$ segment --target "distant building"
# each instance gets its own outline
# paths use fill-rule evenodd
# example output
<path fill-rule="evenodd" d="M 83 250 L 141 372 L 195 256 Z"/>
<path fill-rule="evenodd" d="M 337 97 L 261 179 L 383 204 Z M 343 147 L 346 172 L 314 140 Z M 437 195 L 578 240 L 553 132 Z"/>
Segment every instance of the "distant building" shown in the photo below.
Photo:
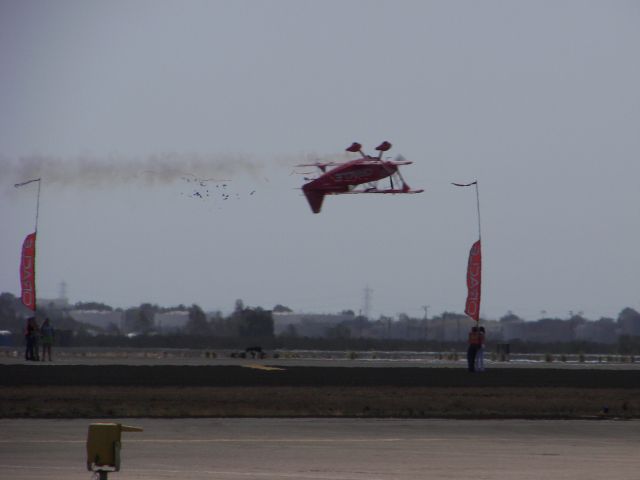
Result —
<path fill-rule="evenodd" d="M 630 308 L 626 308 L 619 314 L 618 318 L 619 334 L 624 335 L 636 336 L 640 336 L 640 313 Z"/>
<path fill-rule="evenodd" d="M 62 310 L 69 310 L 70 306 L 68 298 L 64 297 L 49 299 L 45 298 L 37 298 L 37 306 L 40 308 L 46 308 Z"/>
<path fill-rule="evenodd" d="M 501 332 L 503 341 L 507 342 L 518 339 L 521 340 L 525 340 L 527 337 L 527 326 L 525 321 L 521 319 L 511 320 L 507 322 L 501 322 Z"/>
<path fill-rule="evenodd" d="M 548 343 L 557 342 L 569 342 L 575 340 L 574 326 L 572 322 L 558 319 L 542 319 L 535 322 L 511 322 L 503 324 L 503 337 L 505 341 L 517 339 L 530 342 Z"/>
<path fill-rule="evenodd" d="M 344 322 L 355 319 L 353 315 L 339 314 L 305 314 L 282 312 L 273 312 L 272 314 L 274 325 L 274 334 L 279 335 L 295 331 L 297 336 L 306 337 L 325 337 L 328 329 Z"/>
<path fill-rule="evenodd" d="M 189 320 L 189 312 L 180 310 L 178 311 L 174 311 L 163 313 L 156 313 L 154 316 L 154 326 L 157 331 L 161 333 L 176 333 L 184 329 Z"/>
<path fill-rule="evenodd" d="M 603 318 L 597 321 L 588 321 L 575 327 L 575 340 L 591 342 L 612 344 L 617 342 L 618 338 L 618 329 L 615 320 L 606 318 Z"/>
<path fill-rule="evenodd" d="M 105 330 L 109 330 L 115 327 L 119 330 L 122 331 L 124 324 L 124 312 L 122 311 L 85 310 L 73 310 L 68 313 L 74 320 Z"/>
<path fill-rule="evenodd" d="M 430 340 L 448 342 L 466 342 L 471 328 L 476 325 L 476 322 L 466 315 L 444 312 L 441 317 L 436 317 L 428 321 L 426 338 Z"/>

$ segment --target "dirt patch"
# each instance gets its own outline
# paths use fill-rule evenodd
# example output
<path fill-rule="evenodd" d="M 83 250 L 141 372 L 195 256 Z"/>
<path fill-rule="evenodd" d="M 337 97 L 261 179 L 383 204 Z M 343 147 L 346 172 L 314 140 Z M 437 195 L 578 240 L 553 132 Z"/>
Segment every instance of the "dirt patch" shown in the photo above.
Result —
<path fill-rule="evenodd" d="M 630 418 L 640 417 L 640 391 L 625 389 L 578 390 L 570 388 L 539 389 L 535 388 L 467 388 L 325 387 L 135 387 L 24 386 L 3 388 L 0 392 L 0 418 L 31 418 L 196 417 L 393 417 L 416 418 L 597 418 L 602 415 L 603 407 L 609 408 L 607 416 Z"/>
<path fill-rule="evenodd" d="M 508 387 L 537 388 L 640 389 L 640 374 L 633 370 L 622 370 L 515 368 L 490 369 L 480 374 L 470 374 L 463 368 L 375 367 L 296 367 L 285 366 L 280 370 L 268 371 L 238 366 L 188 366 L 166 365 L 160 366 L 19 364 L 15 365 L 0 365 L 0 385 L 9 386 L 39 385 L 56 386 L 70 385 L 87 386 L 177 386 L 244 387 L 248 386 L 281 387 L 287 386 L 306 387 L 376 387 L 383 386 L 406 387 L 458 387 L 463 388 Z"/>
<path fill-rule="evenodd" d="M 497 369 L 478 374 L 470 374 L 463 369 L 445 368 L 375 368 L 287 367 L 283 370 L 265 370 L 226 366 L 26 365 L 0 365 L 0 417 L 6 418 L 227 417 L 391 417 L 424 418 L 598 418 L 606 417 L 640 418 L 640 375 L 634 371 L 523 369 Z"/>

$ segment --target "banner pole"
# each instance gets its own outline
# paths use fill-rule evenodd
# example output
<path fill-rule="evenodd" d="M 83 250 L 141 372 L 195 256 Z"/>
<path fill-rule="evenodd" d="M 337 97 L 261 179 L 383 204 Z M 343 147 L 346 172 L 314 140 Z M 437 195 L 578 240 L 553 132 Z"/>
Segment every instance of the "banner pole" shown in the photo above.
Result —
<path fill-rule="evenodd" d="M 38 226 L 39 212 L 39 208 L 41 188 L 41 178 L 38 178 L 30 180 L 24 182 L 15 184 L 14 187 L 18 188 L 36 182 L 38 183 L 37 198 L 36 208 L 35 223 L 35 231 L 37 234 Z"/>
<path fill-rule="evenodd" d="M 467 303 L 465 306 L 465 313 L 479 324 L 479 316 L 481 292 L 481 271 L 482 267 L 481 246 L 481 220 L 478 179 L 470 183 L 458 183 L 452 182 L 453 185 L 459 187 L 466 187 L 475 186 L 476 194 L 477 217 L 478 227 L 478 241 L 473 245 L 469 255 L 469 261 L 467 269 L 467 278 L 468 292 Z M 469 312 L 469 300 L 477 300 L 477 305 L 473 302 L 473 309 Z M 472 296 L 472 286 L 477 286 L 477 291 Z M 477 272 L 471 268 L 477 266 Z M 473 273 L 474 277 L 472 280 L 470 276 Z M 477 244 L 477 250 L 474 248 Z"/>
<path fill-rule="evenodd" d="M 481 238 L 481 219 L 479 193 L 479 183 L 477 179 L 475 183 L 476 194 L 477 206 L 478 228 L 478 240 L 480 243 L 480 245 L 482 245 Z M 480 319 L 478 315 L 478 318 L 477 325 L 479 325 L 479 321 Z M 481 291 L 481 287 L 480 285 L 480 289 Z"/>
<path fill-rule="evenodd" d="M 41 186 L 41 179 L 37 179 L 38 184 L 37 197 L 36 209 L 35 226 L 35 232 L 37 233 L 38 229 L 39 209 L 40 198 Z"/>
<path fill-rule="evenodd" d="M 13 185 L 17 188 L 36 182 L 38 183 L 37 197 L 36 208 L 35 223 L 33 251 L 33 310 L 35 315 L 37 309 L 36 290 L 35 286 L 36 284 L 36 268 L 35 264 L 36 260 L 36 254 L 37 250 L 36 245 L 38 240 L 37 229 L 38 231 L 39 208 L 41 188 L 41 178 L 37 178 L 20 183 Z M 24 245 L 23 247 L 23 255 L 24 253 Z M 23 297 L 23 304 L 24 302 L 24 296 Z M 21 282 L 22 284 L 22 277 Z"/>
<path fill-rule="evenodd" d="M 34 249 L 35 247 L 34 264 L 34 286 L 36 283 L 36 276 L 37 272 L 36 263 L 36 258 L 38 250 L 37 248 L 38 238 L 39 237 L 38 232 L 39 208 L 41 187 L 41 179 L 36 180 L 38 184 L 37 197 L 36 209 L 35 226 L 35 231 L 36 235 Z M 37 311 L 37 306 L 38 304 L 37 299 L 37 295 L 34 301 L 34 315 Z"/>
<path fill-rule="evenodd" d="M 478 228 L 478 237 L 480 241 L 481 239 L 481 219 L 480 210 L 479 189 L 478 182 L 476 179 L 475 186 L 476 193 L 477 207 Z"/>

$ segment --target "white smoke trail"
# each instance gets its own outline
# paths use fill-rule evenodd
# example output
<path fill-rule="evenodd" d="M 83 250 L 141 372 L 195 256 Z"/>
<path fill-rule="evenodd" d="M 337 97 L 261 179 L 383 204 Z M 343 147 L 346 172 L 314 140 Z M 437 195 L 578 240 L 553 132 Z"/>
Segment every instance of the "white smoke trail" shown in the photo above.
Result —
<path fill-rule="evenodd" d="M 245 175 L 257 178 L 261 176 L 263 165 L 248 155 L 238 154 L 215 154 L 208 155 L 194 154 L 165 153 L 150 155 L 145 158 L 136 158 L 113 155 L 102 157 L 84 155 L 68 158 L 40 155 L 27 156 L 16 159 L 0 158 L 0 176 L 8 185 L 31 178 L 40 178 L 48 185 L 73 186 L 80 187 L 113 186 L 134 182 L 148 185 L 169 183 L 187 176 L 209 180 L 229 180 L 236 175 Z"/>

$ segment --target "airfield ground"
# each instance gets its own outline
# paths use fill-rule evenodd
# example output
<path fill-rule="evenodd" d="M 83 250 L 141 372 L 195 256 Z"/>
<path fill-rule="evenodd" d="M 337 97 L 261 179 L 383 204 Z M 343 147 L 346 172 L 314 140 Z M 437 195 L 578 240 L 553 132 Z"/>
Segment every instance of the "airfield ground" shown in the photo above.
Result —
<path fill-rule="evenodd" d="M 477 374 L 469 374 L 461 361 L 428 362 L 273 359 L 268 360 L 220 359 L 114 358 L 86 355 L 80 358 L 60 356 L 55 362 L 28 362 L 12 356 L 0 357 L 0 418 L 114 418 L 137 417 L 167 418 L 210 417 L 352 417 L 360 418 L 563 419 L 640 418 L 640 367 L 637 363 L 612 365 L 528 363 L 489 363 L 487 371 Z"/>
<path fill-rule="evenodd" d="M 122 434 L 122 471 L 108 475 L 110 479 L 225 480 L 346 480 L 489 479 L 530 480 L 549 479 L 578 480 L 634 480 L 638 478 L 638 446 L 640 439 L 639 421 L 579 421 L 371 419 L 166 419 L 131 418 L 122 423 L 144 428 L 143 432 Z M 0 419 L 0 477 L 15 480 L 84 480 L 92 477 L 86 468 L 85 445 L 88 425 L 96 419 Z"/>

